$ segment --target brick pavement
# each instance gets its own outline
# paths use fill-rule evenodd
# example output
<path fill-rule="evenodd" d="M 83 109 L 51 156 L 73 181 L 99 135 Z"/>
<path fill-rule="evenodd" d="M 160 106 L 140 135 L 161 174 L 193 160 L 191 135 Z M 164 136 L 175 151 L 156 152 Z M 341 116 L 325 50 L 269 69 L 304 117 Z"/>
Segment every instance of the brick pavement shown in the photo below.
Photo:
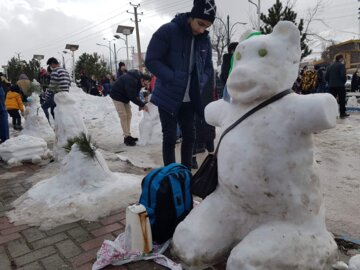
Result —
<path fill-rule="evenodd" d="M 86 270 L 91 269 L 92 264 L 95 260 L 97 251 L 105 239 L 111 240 L 115 239 L 118 234 L 124 231 L 125 225 L 125 209 L 119 209 L 113 212 L 108 216 L 103 218 L 96 222 L 81 221 L 60 226 L 50 230 L 44 231 L 39 230 L 38 227 L 30 227 L 26 225 L 22 225 L 16 226 L 10 223 L 5 214 L 11 208 L 10 203 L 32 186 L 25 181 L 30 175 L 34 175 L 41 167 L 37 165 L 27 164 L 19 167 L 11 168 L 7 168 L 0 164 L 0 270 L 41 270 L 45 269 L 54 270 L 59 269 L 64 270 L 73 269 Z M 126 270 L 159 270 L 168 269 L 149 261 L 142 261 L 121 266 L 110 266 L 103 269 Z M 225 265 L 223 264 L 211 268 L 217 270 L 225 269 Z M 1 177 L 7 173 L 8 177 Z"/>

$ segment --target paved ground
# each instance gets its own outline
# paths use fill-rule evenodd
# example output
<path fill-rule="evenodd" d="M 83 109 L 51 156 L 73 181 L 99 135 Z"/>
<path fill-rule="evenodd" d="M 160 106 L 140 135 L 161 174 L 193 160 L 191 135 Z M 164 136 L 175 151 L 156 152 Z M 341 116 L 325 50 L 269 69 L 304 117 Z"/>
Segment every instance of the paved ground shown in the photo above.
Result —
<path fill-rule="evenodd" d="M 40 172 L 41 166 L 38 165 L 28 164 L 18 167 L 9 168 L 0 162 L 0 270 L 11 270 L 15 269 L 28 270 L 47 269 L 51 270 L 60 269 L 75 269 L 84 270 L 91 269 L 92 264 L 96 258 L 96 254 L 104 239 L 113 240 L 120 233 L 124 231 L 125 225 L 125 210 L 122 209 L 112 212 L 110 216 L 103 218 L 97 222 L 93 222 L 81 221 L 74 223 L 63 225 L 47 231 L 41 231 L 36 227 L 30 227 L 26 225 L 16 226 L 10 223 L 5 214 L 11 208 L 10 203 L 30 188 L 29 178 L 35 178 Z M 120 267 L 108 267 L 104 269 L 132 270 L 148 270 L 167 269 L 152 262 L 139 262 Z M 225 265 L 223 264 L 212 268 L 218 270 L 225 269 Z"/>

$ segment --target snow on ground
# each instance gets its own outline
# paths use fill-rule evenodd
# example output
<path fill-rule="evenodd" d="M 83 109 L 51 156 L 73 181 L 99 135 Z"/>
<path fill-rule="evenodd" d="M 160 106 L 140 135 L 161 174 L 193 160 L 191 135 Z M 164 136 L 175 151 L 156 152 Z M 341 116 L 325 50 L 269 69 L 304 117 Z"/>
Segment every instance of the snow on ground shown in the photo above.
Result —
<path fill-rule="evenodd" d="M 351 116 L 345 119 L 339 119 L 335 128 L 314 135 L 315 154 L 315 158 L 318 164 L 318 170 L 323 188 L 325 203 L 327 221 L 327 225 L 330 231 L 338 235 L 345 234 L 349 235 L 354 238 L 360 239 L 360 217 L 358 212 L 360 201 L 360 113 L 351 113 Z"/>
<path fill-rule="evenodd" d="M 8 215 L 11 221 L 17 224 L 26 224 L 38 226 L 42 229 L 49 229 L 59 225 L 74 222 L 80 220 L 96 221 L 99 217 L 108 215 L 111 211 L 128 205 L 137 201 L 140 193 L 140 182 L 142 177 L 123 173 L 112 173 L 109 169 L 102 155 L 97 150 L 94 160 L 86 156 L 78 150 L 78 146 L 74 144 L 71 151 L 65 158 L 58 174 L 53 177 L 39 182 L 19 198 L 13 202 L 14 210 L 9 212 Z"/>

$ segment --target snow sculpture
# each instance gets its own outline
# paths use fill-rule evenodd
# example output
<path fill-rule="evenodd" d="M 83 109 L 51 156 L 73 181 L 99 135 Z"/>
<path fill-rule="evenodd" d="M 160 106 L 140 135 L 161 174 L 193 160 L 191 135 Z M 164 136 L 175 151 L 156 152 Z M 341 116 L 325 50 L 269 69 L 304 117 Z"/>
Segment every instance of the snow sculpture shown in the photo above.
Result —
<path fill-rule="evenodd" d="M 48 143 L 54 143 L 55 139 L 55 134 L 52 128 L 51 128 L 43 110 L 40 105 L 39 96 L 36 94 L 32 94 L 31 99 L 30 105 L 26 106 L 25 115 L 26 120 L 24 125 L 24 129 L 22 130 L 20 134 L 25 135 L 29 135 L 34 137 L 38 137 L 44 139 Z"/>
<path fill-rule="evenodd" d="M 26 224 L 38 226 L 42 229 L 49 229 L 60 225 L 77 221 L 82 219 L 90 221 L 93 221 L 100 217 L 107 215 L 113 210 L 126 206 L 138 200 L 140 194 L 141 176 L 119 173 L 112 173 L 109 169 L 103 157 L 99 151 L 95 150 L 95 158 L 91 158 L 85 155 L 81 152 L 76 144 L 71 147 L 71 152 L 64 158 L 62 166 L 58 175 L 42 181 L 38 183 L 12 203 L 16 209 L 8 213 L 10 220 L 16 224 Z"/>
<path fill-rule="evenodd" d="M 56 160 L 62 160 L 66 154 L 63 148 L 69 138 L 73 138 L 79 136 L 79 134 L 83 132 L 87 135 L 87 130 L 84 123 L 81 112 L 77 108 L 75 100 L 72 98 L 68 92 L 60 92 L 55 94 L 55 102 L 57 105 L 55 109 L 55 136 L 54 155 Z"/>
<path fill-rule="evenodd" d="M 356 255 L 350 258 L 349 263 L 349 270 L 360 270 L 360 254 L 359 254 L 357 255 Z"/>
<path fill-rule="evenodd" d="M 143 117 L 140 122 L 139 125 L 139 132 L 140 136 L 138 145 L 142 145 L 155 144 L 161 143 L 162 139 L 161 125 L 158 110 L 156 106 L 151 103 L 147 103 L 148 111 L 143 113 Z"/>
<path fill-rule="evenodd" d="M 260 110 L 229 132 L 223 139 L 218 154 L 218 164 L 219 184 L 216 190 L 197 206 L 177 228 L 173 238 L 174 251 L 186 264 L 194 268 L 209 265 L 220 261 L 231 252 L 227 262 L 227 270 L 252 270 L 329 269 L 335 261 L 337 246 L 331 235 L 326 228 L 323 201 L 318 177 L 315 173 L 312 144 L 312 133 L 334 127 L 336 123 L 337 109 L 337 102 L 330 94 L 302 95 L 292 93 Z M 270 35 L 256 36 L 241 42 L 234 53 L 234 67 L 228 81 L 228 90 L 232 99 L 231 103 L 220 100 L 209 104 L 205 110 L 205 116 L 208 123 L 225 129 L 249 110 L 275 94 L 291 87 L 297 76 L 300 58 L 300 35 L 295 25 L 289 22 L 279 22 Z"/>
<path fill-rule="evenodd" d="M 20 165 L 24 161 L 29 161 L 33 163 L 37 163 L 44 159 L 52 157 L 52 153 L 48 150 L 46 142 L 41 138 L 25 135 L 18 135 L 20 136 L 11 138 L 0 145 L 0 158 L 10 165 Z"/>

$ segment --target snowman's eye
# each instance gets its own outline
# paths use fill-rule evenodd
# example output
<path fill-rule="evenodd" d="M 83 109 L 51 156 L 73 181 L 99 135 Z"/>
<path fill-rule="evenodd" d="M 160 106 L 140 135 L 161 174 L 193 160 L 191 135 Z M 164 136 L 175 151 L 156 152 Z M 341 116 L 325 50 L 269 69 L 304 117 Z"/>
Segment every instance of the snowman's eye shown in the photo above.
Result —
<path fill-rule="evenodd" d="M 267 50 L 265 49 L 259 49 L 258 53 L 260 57 L 265 57 L 267 54 Z"/>
<path fill-rule="evenodd" d="M 239 52 L 237 52 L 235 58 L 236 56 L 236 60 L 239 61 L 241 58 L 241 53 Z"/>

